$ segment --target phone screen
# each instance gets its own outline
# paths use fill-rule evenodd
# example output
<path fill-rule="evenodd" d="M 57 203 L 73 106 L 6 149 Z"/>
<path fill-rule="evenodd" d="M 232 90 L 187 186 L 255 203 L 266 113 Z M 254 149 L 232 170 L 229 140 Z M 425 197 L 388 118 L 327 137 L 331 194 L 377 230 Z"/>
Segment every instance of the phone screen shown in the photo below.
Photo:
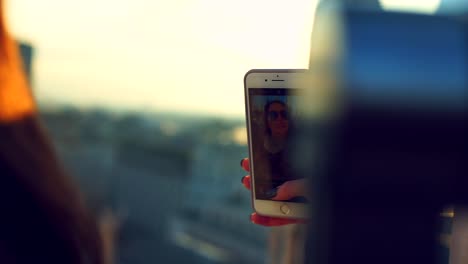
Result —
<path fill-rule="evenodd" d="M 276 195 L 277 188 L 288 181 L 300 179 L 293 172 L 289 153 L 295 122 L 297 119 L 298 93 L 299 89 L 279 88 L 257 88 L 253 89 L 249 89 L 250 129 L 251 136 L 252 160 L 253 175 L 256 199 L 267 200 L 272 200 Z M 286 201 L 291 202 L 306 202 L 305 197 L 295 197 Z"/>

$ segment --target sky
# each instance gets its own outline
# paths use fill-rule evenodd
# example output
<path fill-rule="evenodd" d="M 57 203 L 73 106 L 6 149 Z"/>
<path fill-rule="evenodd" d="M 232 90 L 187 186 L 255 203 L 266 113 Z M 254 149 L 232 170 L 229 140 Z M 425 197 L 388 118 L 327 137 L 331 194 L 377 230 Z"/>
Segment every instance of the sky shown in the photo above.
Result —
<path fill-rule="evenodd" d="M 39 101 L 46 104 L 52 102 L 69 103 L 82 107 L 111 107 L 115 109 L 186 112 L 234 116 L 244 116 L 243 76 L 248 70 L 256 68 L 307 68 L 308 64 L 310 38 L 312 29 L 316 0 L 281 1 L 277 0 L 238 0 L 234 1 L 204 0 L 83 0 L 79 1 L 63 0 L 7 0 L 6 8 L 9 27 L 14 36 L 33 45 L 35 52 L 33 64 L 33 88 Z M 424 0 L 436 7 L 439 0 Z M 407 1 L 389 0 L 394 3 Z"/>
<path fill-rule="evenodd" d="M 79 1 L 63 0 L 8 0 L 7 13 L 10 30 L 19 39 L 29 42 L 35 48 L 33 86 L 36 95 L 41 102 L 64 102 L 86 107 L 99 106 L 145 110 L 211 113 L 222 115 L 240 116 L 244 114 L 243 76 L 251 68 L 307 68 L 309 48 L 315 2 L 308 0 L 296 0 L 292 2 L 265 0 L 239 0 L 230 2 L 211 0 L 83 0 Z"/>

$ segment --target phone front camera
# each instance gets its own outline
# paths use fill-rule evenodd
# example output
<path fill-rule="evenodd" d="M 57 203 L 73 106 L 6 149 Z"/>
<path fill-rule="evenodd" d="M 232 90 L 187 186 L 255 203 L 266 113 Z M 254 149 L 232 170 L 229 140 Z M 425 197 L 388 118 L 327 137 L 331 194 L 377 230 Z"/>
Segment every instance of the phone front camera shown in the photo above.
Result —
<path fill-rule="evenodd" d="M 267 82 L 267 79 L 265 79 L 265 82 Z"/>

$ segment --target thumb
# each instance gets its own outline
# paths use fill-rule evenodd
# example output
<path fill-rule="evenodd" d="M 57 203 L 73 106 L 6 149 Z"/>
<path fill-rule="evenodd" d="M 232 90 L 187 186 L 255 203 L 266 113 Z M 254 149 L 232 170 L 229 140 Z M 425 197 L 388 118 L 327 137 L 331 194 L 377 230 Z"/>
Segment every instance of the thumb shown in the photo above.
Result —
<path fill-rule="evenodd" d="M 277 194 L 276 196 L 271 199 L 273 200 L 288 200 L 293 198 L 302 196 L 303 197 L 307 197 L 307 185 L 304 179 L 298 179 L 300 180 L 296 180 L 288 181 L 277 187 Z"/>

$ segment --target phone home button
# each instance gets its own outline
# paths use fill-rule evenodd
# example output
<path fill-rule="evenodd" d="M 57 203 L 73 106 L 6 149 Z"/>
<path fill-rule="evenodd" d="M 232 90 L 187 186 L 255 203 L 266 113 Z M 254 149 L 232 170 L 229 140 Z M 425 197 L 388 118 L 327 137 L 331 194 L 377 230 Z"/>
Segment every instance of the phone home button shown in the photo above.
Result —
<path fill-rule="evenodd" d="M 290 209 L 288 205 L 284 204 L 280 206 L 280 211 L 284 214 L 286 215 L 290 213 Z"/>

